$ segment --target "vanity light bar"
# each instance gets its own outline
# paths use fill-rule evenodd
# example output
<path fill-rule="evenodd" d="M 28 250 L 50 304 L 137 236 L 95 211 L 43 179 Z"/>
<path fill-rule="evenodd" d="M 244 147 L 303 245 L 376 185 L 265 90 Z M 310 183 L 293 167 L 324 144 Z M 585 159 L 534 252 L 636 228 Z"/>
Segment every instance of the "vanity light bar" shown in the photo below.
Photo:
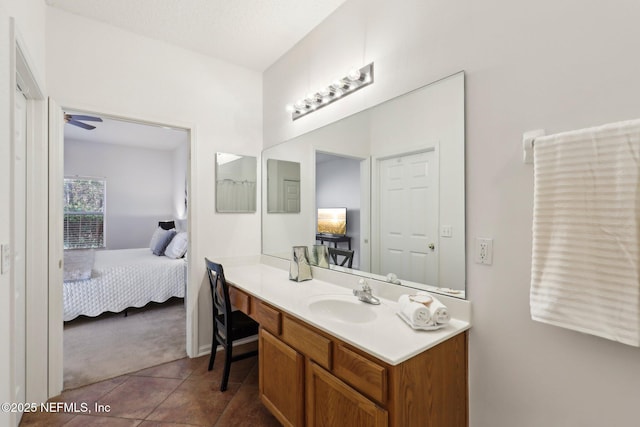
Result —
<path fill-rule="evenodd" d="M 292 104 L 287 105 L 286 110 L 292 114 L 292 120 L 295 120 L 309 113 L 324 107 L 360 89 L 373 83 L 373 62 L 358 69 L 353 69 L 344 77 L 336 81 L 315 93 L 307 94 L 305 98 L 299 100 Z"/>

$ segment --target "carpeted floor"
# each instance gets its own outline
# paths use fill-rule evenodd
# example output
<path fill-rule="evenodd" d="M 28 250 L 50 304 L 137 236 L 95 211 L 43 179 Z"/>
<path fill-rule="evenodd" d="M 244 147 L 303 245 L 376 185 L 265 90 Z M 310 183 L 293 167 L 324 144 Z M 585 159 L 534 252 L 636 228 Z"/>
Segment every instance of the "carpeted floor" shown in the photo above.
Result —
<path fill-rule="evenodd" d="M 67 390 L 175 360 L 185 357 L 185 307 L 182 299 L 173 299 L 163 304 L 152 303 L 141 309 L 132 308 L 128 310 L 128 315 L 107 313 L 95 318 L 80 317 L 64 324 L 64 389 Z"/>

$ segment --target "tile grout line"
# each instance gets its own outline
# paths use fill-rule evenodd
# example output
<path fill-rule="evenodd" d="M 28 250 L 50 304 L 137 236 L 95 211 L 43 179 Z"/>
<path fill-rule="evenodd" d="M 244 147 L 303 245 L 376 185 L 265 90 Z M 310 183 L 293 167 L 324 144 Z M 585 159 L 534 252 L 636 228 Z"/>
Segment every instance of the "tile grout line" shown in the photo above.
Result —
<path fill-rule="evenodd" d="M 188 377 L 181 379 L 181 382 L 177 384 L 177 385 L 171 392 L 167 394 L 167 396 L 154 407 L 145 416 L 142 421 L 155 421 L 153 420 L 149 420 L 148 417 L 161 405 L 169 399 L 176 391 L 187 379 Z M 189 376 L 191 375 L 190 373 Z M 167 378 L 170 379 L 172 378 Z"/>

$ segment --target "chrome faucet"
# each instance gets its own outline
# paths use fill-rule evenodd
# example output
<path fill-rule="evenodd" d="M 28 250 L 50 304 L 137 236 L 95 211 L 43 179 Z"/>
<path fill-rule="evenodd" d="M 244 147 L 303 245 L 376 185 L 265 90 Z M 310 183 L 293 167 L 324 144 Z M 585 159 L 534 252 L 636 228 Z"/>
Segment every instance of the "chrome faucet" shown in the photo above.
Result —
<path fill-rule="evenodd" d="M 381 303 L 379 299 L 373 296 L 371 288 L 364 279 L 360 279 L 358 284 L 362 285 L 362 290 L 353 289 L 353 294 L 358 297 L 359 300 L 369 304 L 378 305 Z"/>

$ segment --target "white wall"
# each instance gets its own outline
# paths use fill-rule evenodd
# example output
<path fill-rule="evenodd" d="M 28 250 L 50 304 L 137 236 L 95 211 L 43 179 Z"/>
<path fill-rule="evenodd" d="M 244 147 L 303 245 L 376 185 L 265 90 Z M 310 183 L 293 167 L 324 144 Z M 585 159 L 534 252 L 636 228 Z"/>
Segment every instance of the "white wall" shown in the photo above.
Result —
<path fill-rule="evenodd" d="M 64 168 L 66 178 L 74 176 L 104 178 L 106 182 L 105 227 L 105 241 L 107 249 L 123 249 L 148 247 L 153 232 L 157 227 L 158 221 L 174 218 L 173 214 L 176 203 L 174 189 L 175 178 L 174 167 L 175 151 L 147 149 L 111 144 L 65 140 Z M 181 181 L 184 188 L 184 175 Z"/>
<path fill-rule="evenodd" d="M 215 209 L 215 152 L 237 152 L 257 156 L 262 148 L 261 97 L 261 77 L 259 73 L 181 49 L 160 41 L 153 40 L 52 8 L 47 8 L 47 80 L 50 96 L 65 107 L 178 126 L 193 127 L 196 141 L 190 153 L 192 171 L 195 167 L 197 177 L 191 173 L 190 204 L 190 230 L 193 244 L 189 258 L 197 270 L 192 278 L 200 287 L 198 304 L 200 311 L 198 345 L 204 349 L 211 341 L 211 317 L 209 289 L 205 277 L 203 257 L 250 255 L 260 254 L 260 214 L 216 214 Z"/>
<path fill-rule="evenodd" d="M 530 321 L 528 298 L 530 275 L 533 168 L 521 163 L 521 134 L 536 127 L 556 132 L 638 117 L 636 89 L 640 62 L 633 52 L 638 51 L 640 4 L 634 0 L 605 2 L 563 1 L 512 2 L 507 0 L 489 0 L 481 2 L 443 2 L 432 0 L 404 0 L 400 2 L 348 0 L 344 5 L 264 73 L 264 142 L 268 147 L 459 70 L 466 71 L 466 135 L 467 291 L 475 312 L 470 341 L 470 425 L 476 427 L 592 426 L 597 425 L 626 426 L 638 424 L 637 399 L 640 394 L 640 349 Z M 293 123 L 284 110 L 284 105 L 346 73 L 349 68 L 375 61 L 375 84 Z M 475 236 L 494 237 L 493 266 L 474 265 L 472 242 Z"/>
<path fill-rule="evenodd" d="M 186 222 L 188 206 L 185 205 L 185 200 L 187 188 L 187 182 L 189 159 L 189 147 L 187 143 L 180 145 L 177 149 L 173 151 L 173 177 L 174 181 L 173 190 L 173 200 L 174 204 L 172 217 L 179 221 L 176 222 L 176 227 L 181 230 L 186 230 Z"/>

